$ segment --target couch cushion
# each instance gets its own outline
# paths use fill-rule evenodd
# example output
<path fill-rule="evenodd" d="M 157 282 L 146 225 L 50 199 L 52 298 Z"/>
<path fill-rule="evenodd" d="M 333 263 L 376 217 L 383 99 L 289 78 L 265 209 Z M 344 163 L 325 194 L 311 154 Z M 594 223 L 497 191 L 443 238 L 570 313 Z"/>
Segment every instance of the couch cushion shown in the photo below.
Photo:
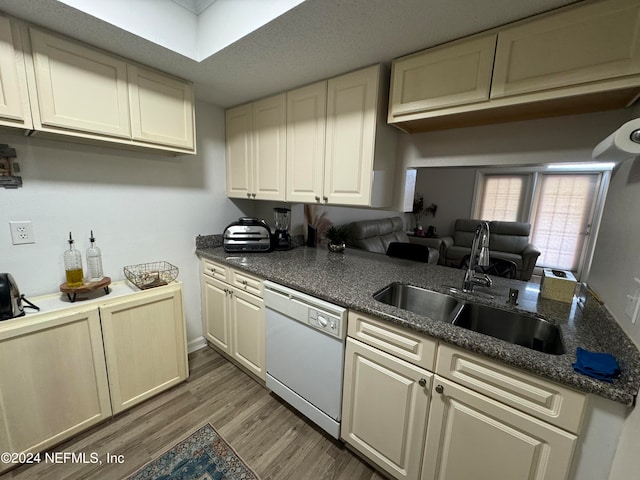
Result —
<path fill-rule="evenodd" d="M 354 222 L 348 225 L 349 233 L 349 238 L 347 242 L 349 246 L 376 253 L 385 254 L 390 243 L 395 242 L 409 242 L 408 237 L 403 229 L 403 223 L 401 217 L 393 217 L 387 218 Z"/>
<path fill-rule="evenodd" d="M 530 223 L 519 222 L 494 221 L 490 223 L 490 248 L 499 251 L 511 253 L 520 253 L 529 245 Z"/>
<path fill-rule="evenodd" d="M 455 222 L 455 228 L 453 236 L 454 241 L 454 245 L 464 247 L 471 248 L 476 229 L 481 222 L 481 220 L 473 219 L 457 219 Z"/>

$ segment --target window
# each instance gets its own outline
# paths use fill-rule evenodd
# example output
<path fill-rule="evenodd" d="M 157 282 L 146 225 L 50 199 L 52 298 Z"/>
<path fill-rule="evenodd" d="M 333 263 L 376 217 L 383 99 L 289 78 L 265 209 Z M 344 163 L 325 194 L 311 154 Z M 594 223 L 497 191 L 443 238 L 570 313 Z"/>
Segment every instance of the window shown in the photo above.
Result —
<path fill-rule="evenodd" d="M 541 179 L 536 197 L 534 219 L 532 223 L 532 243 L 538 247 L 542 253 L 538 260 L 537 265 L 541 267 L 552 267 L 577 272 L 586 237 L 589 233 L 593 209 L 594 198 L 599 181 L 600 174 L 543 174 Z"/>
<path fill-rule="evenodd" d="M 513 221 L 520 221 L 520 213 L 522 209 L 522 203 L 524 195 L 525 175 L 485 175 L 482 187 L 482 194 L 480 202 L 479 213 L 476 218 L 488 220 Z"/>
<path fill-rule="evenodd" d="M 537 268 L 555 268 L 572 271 L 578 279 L 588 267 L 595 242 L 589 237 L 594 224 L 600 216 L 609 176 L 608 168 L 603 167 L 598 171 L 576 171 L 572 166 L 551 171 L 543 167 L 526 168 L 484 171 L 478 172 L 472 217 L 485 220 L 514 221 L 528 222 L 532 225 L 530 240 L 542 252 L 536 264 Z"/>

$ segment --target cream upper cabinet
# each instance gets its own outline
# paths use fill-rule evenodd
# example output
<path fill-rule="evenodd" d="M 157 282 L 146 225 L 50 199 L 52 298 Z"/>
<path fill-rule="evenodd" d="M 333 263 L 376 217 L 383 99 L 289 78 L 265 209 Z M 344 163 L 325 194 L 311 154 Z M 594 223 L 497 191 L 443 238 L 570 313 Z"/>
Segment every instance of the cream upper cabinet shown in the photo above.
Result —
<path fill-rule="evenodd" d="M 491 480 L 499 479 L 520 480 L 565 480 L 569 474 L 573 452 L 576 444 L 576 436 L 543 422 L 445 379 L 436 376 L 433 381 L 434 389 L 427 431 L 421 480 L 458 479 Z"/>
<path fill-rule="evenodd" d="M 154 71 L 133 65 L 127 65 L 132 135 L 133 140 L 183 148 L 189 150 L 194 150 L 195 146 L 194 123 L 194 107 L 193 86 L 183 81 L 172 78 Z"/>
<path fill-rule="evenodd" d="M 114 414 L 131 407 L 185 380 L 188 376 L 185 323 L 183 313 L 181 288 L 178 283 L 157 289 L 153 289 L 142 292 L 134 298 L 124 298 L 108 302 L 100 307 L 105 354 L 108 372 L 112 406 Z"/>
<path fill-rule="evenodd" d="M 254 102 L 253 107 L 253 127 L 252 198 L 264 200 L 274 200 L 281 201 L 285 200 L 286 164 L 286 94 L 281 94 L 276 96 Z"/>
<path fill-rule="evenodd" d="M 264 302 L 262 298 L 262 280 L 240 271 L 203 259 L 201 263 L 201 288 L 204 336 L 211 344 L 260 380 L 265 380 L 265 321 Z"/>
<path fill-rule="evenodd" d="M 249 104 L 226 110 L 226 143 L 227 197 L 271 200 L 285 200 L 286 126 L 286 96 L 282 94 Z"/>
<path fill-rule="evenodd" d="M 34 318 L 16 319 L 0 324 L 0 429 L 0 451 L 5 452 L 36 452 L 44 450 L 81 431 L 111 416 L 111 410 L 99 316 L 97 306 L 73 307 L 66 313 L 39 314 Z M 11 465 L 0 462 L 0 472 Z"/>
<path fill-rule="evenodd" d="M 287 121 L 286 138 L 287 146 L 286 157 L 287 187 L 286 200 L 290 202 L 313 203 L 322 201 L 325 150 L 327 82 L 323 81 L 287 92 Z"/>
<path fill-rule="evenodd" d="M 253 140 L 252 136 L 253 128 L 253 106 L 249 104 L 227 110 L 225 114 L 226 120 L 226 140 L 225 144 L 226 156 L 226 188 L 228 197 L 237 198 L 251 198 L 252 177 L 252 163 L 253 159 L 252 148 Z"/>
<path fill-rule="evenodd" d="M 496 98 L 570 86 L 640 74 L 640 4 L 635 0 L 610 0 L 591 3 L 501 30 L 498 35 L 498 41 L 491 93 L 491 98 Z"/>
<path fill-rule="evenodd" d="M 287 154 L 288 201 L 342 205 L 382 207 L 391 205 L 392 185 L 395 163 L 396 133 L 388 128 L 384 120 L 384 104 L 387 93 L 386 77 L 379 64 L 368 68 L 330 79 L 326 83 L 326 115 L 322 118 L 324 81 L 289 93 L 288 110 L 293 113 L 288 123 L 287 142 L 290 147 Z M 319 144 L 324 137 L 324 155 Z"/>
<path fill-rule="evenodd" d="M 351 338 L 347 338 L 345 361 L 341 437 L 350 445 L 388 474 L 397 479 L 418 479 L 420 474 L 421 458 L 429 408 L 430 391 L 433 374 L 425 370 Z"/>
<path fill-rule="evenodd" d="M 640 5 L 637 0 L 601 0 L 577 3 L 480 34 L 394 60 L 388 122 L 407 132 L 417 132 L 582 113 L 628 107 L 640 96 Z"/>
<path fill-rule="evenodd" d="M 497 35 L 494 33 L 469 40 L 463 40 L 431 49 L 396 60 L 393 64 L 389 116 L 390 120 L 399 115 L 463 104 L 485 101 L 489 99 L 492 72 Z"/>
<path fill-rule="evenodd" d="M 26 78 L 26 74 L 21 40 L 18 28 L 13 26 L 9 18 L 0 15 L 0 125 L 32 129 L 32 124 Z"/>
<path fill-rule="evenodd" d="M 30 34 L 34 65 L 34 72 L 37 92 L 32 90 L 33 98 L 37 98 L 39 116 L 34 115 L 35 128 L 41 130 L 70 130 L 131 139 L 131 131 L 129 109 L 129 98 L 127 88 L 127 65 L 123 60 L 84 46 L 30 27 Z"/>

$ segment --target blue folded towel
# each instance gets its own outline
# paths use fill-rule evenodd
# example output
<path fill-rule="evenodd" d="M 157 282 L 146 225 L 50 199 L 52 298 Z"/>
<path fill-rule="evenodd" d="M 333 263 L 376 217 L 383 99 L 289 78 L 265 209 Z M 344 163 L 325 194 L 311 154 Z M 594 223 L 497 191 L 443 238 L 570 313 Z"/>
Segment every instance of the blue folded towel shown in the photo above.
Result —
<path fill-rule="evenodd" d="M 576 362 L 572 365 L 575 371 L 591 377 L 612 383 L 612 379 L 618 377 L 620 373 L 619 365 L 615 357 L 608 353 L 591 352 L 578 347 L 576 351 Z"/>

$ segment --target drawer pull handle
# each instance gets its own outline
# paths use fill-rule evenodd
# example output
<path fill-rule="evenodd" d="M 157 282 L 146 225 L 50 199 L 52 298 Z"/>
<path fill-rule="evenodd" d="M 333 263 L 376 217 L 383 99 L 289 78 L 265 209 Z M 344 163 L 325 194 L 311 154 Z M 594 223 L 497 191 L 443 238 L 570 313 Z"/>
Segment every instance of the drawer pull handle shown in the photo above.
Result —
<path fill-rule="evenodd" d="M 437 385 L 435 388 L 435 389 L 438 394 L 442 394 L 444 391 L 444 387 L 441 385 Z"/>
<path fill-rule="evenodd" d="M 422 378 L 418 381 L 418 382 L 421 387 L 425 387 L 427 383 L 426 379 Z"/>

